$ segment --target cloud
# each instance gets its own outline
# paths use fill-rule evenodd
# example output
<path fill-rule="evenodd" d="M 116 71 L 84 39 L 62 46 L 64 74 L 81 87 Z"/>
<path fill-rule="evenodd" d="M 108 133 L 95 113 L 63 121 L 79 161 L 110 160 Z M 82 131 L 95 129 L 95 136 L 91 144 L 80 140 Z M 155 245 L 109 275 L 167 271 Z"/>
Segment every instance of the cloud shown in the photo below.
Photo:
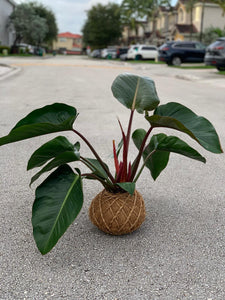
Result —
<path fill-rule="evenodd" d="M 90 8 L 98 3 L 105 5 L 110 2 L 121 3 L 122 0 L 84 0 L 39 0 L 38 2 L 49 8 L 54 12 L 60 33 L 61 32 L 69 31 L 73 33 L 80 33 L 87 17 L 86 13 Z M 26 2 L 30 1 L 24 0 L 16 0 L 17 3 Z M 32 1 L 34 0 L 29 0 Z"/>

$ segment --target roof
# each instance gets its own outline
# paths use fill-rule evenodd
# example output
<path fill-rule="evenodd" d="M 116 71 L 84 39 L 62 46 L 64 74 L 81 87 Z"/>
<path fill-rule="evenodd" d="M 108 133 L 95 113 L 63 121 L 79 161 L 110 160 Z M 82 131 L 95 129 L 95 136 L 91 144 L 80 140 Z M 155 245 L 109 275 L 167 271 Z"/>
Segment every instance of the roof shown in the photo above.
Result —
<path fill-rule="evenodd" d="M 180 32 L 178 33 L 184 33 L 182 34 L 189 33 L 191 32 L 191 28 L 192 29 L 192 33 L 196 33 L 198 32 L 196 27 L 194 25 L 188 24 L 177 24 L 175 25 L 176 29 Z"/>
<path fill-rule="evenodd" d="M 78 34 L 74 34 L 70 32 L 63 32 L 65 33 L 60 33 L 59 32 L 58 37 L 73 38 L 82 38 L 82 36 Z"/>

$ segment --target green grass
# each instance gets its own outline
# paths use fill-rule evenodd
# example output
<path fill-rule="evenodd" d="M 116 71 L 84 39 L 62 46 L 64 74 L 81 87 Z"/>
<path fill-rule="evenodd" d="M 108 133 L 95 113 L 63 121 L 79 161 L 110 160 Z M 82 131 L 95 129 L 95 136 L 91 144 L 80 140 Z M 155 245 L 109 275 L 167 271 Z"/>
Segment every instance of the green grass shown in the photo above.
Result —
<path fill-rule="evenodd" d="M 225 76 L 225 71 L 219 71 L 218 74 L 221 75 Z"/>
<path fill-rule="evenodd" d="M 212 66 L 201 65 L 198 65 L 194 66 L 170 66 L 168 67 L 183 69 L 213 69 L 216 67 Z"/>
<path fill-rule="evenodd" d="M 22 54 L 10 54 L 4 55 L 0 53 L 0 57 L 6 57 L 11 56 L 15 57 L 20 56 L 18 57 L 23 57 L 26 56 L 24 57 L 30 56 L 34 56 L 31 54 L 24 54 L 26 53 Z"/>
<path fill-rule="evenodd" d="M 164 62 L 151 60 L 129 60 L 126 62 L 135 63 L 141 63 L 144 64 L 142 63 L 157 64 L 166 64 Z"/>

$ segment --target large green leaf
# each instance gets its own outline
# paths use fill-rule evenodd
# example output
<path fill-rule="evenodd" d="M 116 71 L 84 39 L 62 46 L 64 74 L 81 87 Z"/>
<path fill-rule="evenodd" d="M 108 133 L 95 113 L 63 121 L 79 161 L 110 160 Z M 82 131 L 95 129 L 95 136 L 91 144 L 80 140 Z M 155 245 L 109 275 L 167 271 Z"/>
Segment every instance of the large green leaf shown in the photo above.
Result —
<path fill-rule="evenodd" d="M 80 159 L 80 155 L 73 151 L 66 151 L 64 152 L 59 154 L 46 165 L 37 173 L 31 178 L 31 180 L 30 185 L 42 175 L 43 173 L 48 172 L 54 168 L 59 167 L 57 166 L 63 165 L 70 162 L 77 161 Z"/>
<path fill-rule="evenodd" d="M 159 99 L 156 90 L 155 86 L 154 81 L 147 77 L 143 77 L 127 73 L 117 76 L 112 85 L 112 92 L 115 98 L 121 103 L 125 106 L 130 109 L 136 109 L 138 112 L 143 113 L 143 111 L 150 111 L 155 109 L 159 103 Z"/>
<path fill-rule="evenodd" d="M 49 141 L 36 150 L 32 155 L 28 161 L 27 170 L 29 170 L 33 168 L 42 166 L 44 164 L 49 160 L 66 151 L 75 151 L 75 146 L 71 143 L 69 142 L 67 138 L 62 136 L 59 136 Z"/>
<path fill-rule="evenodd" d="M 77 216 L 81 209 L 83 202 L 82 182 L 80 176 L 74 173 L 68 165 L 61 166 L 46 179 L 36 190 L 36 194 L 35 201 L 33 205 L 32 216 L 33 232 L 36 243 L 39 250 L 42 254 L 46 254 L 54 247 L 57 242 Z"/>
<path fill-rule="evenodd" d="M 179 138 L 175 136 L 167 136 L 163 134 L 157 134 L 152 137 L 151 142 L 154 146 L 154 149 L 164 151 L 172 152 L 186 156 L 192 159 L 194 159 L 200 161 L 204 163 L 206 162 L 206 159 L 197 151 L 191 147 L 185 142 Z"/>
<path fill-rule="evenodd" d="M 155 111 L 153 116 L 146 116 L 146 119 L 150 122 L 153 127 L 165 127 L 172 128 L 178 130 L 187 134 L 194 139 L 207 150 L 216 153 L 223 153 L 218 136 L 214 127 L 208 120 L 203 117 L 198 116 L 188 108 L 178 103 L 172 102 L 161 106 L 157 107 Z"/>
<path fill-rule="evenodd" d="M 155 180 L 166 166 L 167 166 L 169 158 L 170 152 L 174 152 L 205 163 L 206 162 L 205 158 L 200 155 L 197 151 L 188 145 L 188 144 L 177 137 L 173 136 L 168 136 L 164 134 L 158 134 L 151 137 L 150 143 L 149 143 L 144 150 L 143 154 L 143 158 L 146 166 L 150 171 L 153 178 Z M 145 130 L 139 129 L 133 133 L 132 137 L 136 146 L 139 149 L 142 141 L 145 135 Z"/>
<path fill-rule="evenodd" d="M 55 104 L 45 106 L 39 109 L 33 111 L 24 118 L 17 123 L 7 136 L 0 138 L 0 146 L 8 143 L 12 143 L 18 141 L 46 134 L 61 131 L 72 130 L 72 126 L 77 116 L 77 112 L 75 108 L 71 106 L 65 104 L 59 103 L 53 103 Z"/>
<path fill-rule="evenodd" d="M 154 143 L 150 141 L 150 142 L 147 147 L 146 146 L 142 155 L 143 157 L 144 162 L 150 154 L 151 152 L 152 154 L 151 155 L 145 163 L 145 166 L 149 169 L 154 180 L 157 178 L 162 171 L 167 166 L 169 159 L 170 152 L 167 152 L 158 150 L 156 151 Z M 146 134 L 146 131 L 143 129 L 136 129 L 132 135 L 132 138 L 137 148 L 139 149 Z M 159 140 L 163 139 L 165 135 L 157 137 Z"/>

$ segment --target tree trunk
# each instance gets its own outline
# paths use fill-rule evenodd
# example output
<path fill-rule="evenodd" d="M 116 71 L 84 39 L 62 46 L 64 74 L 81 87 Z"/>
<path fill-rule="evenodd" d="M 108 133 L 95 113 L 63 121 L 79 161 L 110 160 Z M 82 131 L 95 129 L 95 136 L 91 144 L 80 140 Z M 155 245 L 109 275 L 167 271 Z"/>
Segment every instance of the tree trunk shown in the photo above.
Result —
<path fill-rule="evenodd" d="M 203 34 L 203 30 L 204 16 L 205 4 L 205 0 L 203 0 L 202 8 L 201 17 L 201 23 L 200 32 L 200 36 L 199 39 L 201 43 L 202 41 Z"/>

